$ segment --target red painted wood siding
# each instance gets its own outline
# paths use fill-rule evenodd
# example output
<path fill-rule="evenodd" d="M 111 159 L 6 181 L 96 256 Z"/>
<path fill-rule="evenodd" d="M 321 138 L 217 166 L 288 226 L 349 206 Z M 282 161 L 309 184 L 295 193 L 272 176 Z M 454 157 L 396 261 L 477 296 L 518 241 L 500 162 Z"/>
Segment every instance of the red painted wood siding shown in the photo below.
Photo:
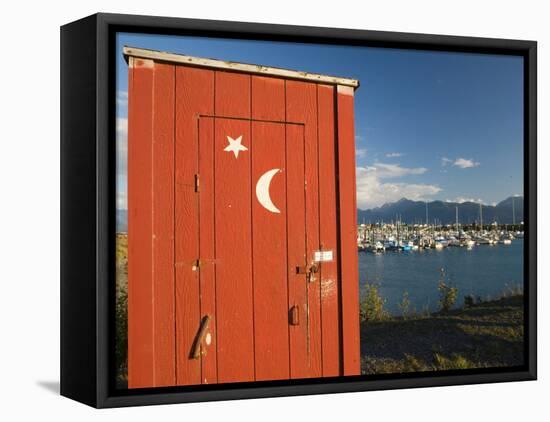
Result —
<path fill-rule="evenodd" d="M 290 341 L 289 345 L 290 361 L 290 378 L 300 378 L 308 376 L 308 359 L 307 352 L 308 348 L 307 305 L 307 293 L 305 275 L 297 274 L 296 267 L 304 265 L 307 259 L 306 250 L 306 230 L 305 193 L 304 129 L 302 125 L 286 125 L 287 185 L 287 231 L 289 235 L 288 250 L 288 285 L 289 293 L 288 306 L 289 310 L 296 306 L 299 312 L 299 325 L 289 325 Z M 288 157 L 294 157 L 290 161 Z"/>
<path fill-rule="evenodd" d="M 253 260 L 254 304 L 255 375 L 257 380 L 289 379 L 289 346 L 287 264 L 286 199 L 285 178 L 286 174 L 285 125 L 271 122 L 252 122 L 252 145 L 251 152 L 253 185 L 267 171 L 274 169 L 281 170 L 274 177 L 270 186 L 270 195 L 273 202 L 280 211 L 280 214 L 267 211 L 254 197 L 251 202 L 252 210 L 252 238 Z"/>
<path fill-rule="evenodd" d="M 202 371 L 201 383 L 217 383 L 218 379 L 217 368 L 217 323 L 216 304 L 215 229 L 215 196 L 214 192 L 215 186 L 215 161 L 214 157 L 215 149 L 214 140 L 215 132 L 213 118 L 202 118 L 199 123 L 199 172 L 200 176 L 199 191 L 199 257 L 203 262 L 199 270 L 200 286 L 200 316 L 211 316 L 208 333 L 210 337 L 210 343 L 205 349 L 201 359 Z"/>
<path fill-rule="evenodd" d="M 176 185 L 175 208 L 175 260 L 176 282 L 176 366 L 177 370 L 176 381 L 177 385 L 196 384 L 201 383 L 201 359 L 190 359 L 194 341 L 200 326 L 201 314 L 199 270 L 195 266 L 195 261 L 200 258 L 199 243 L 199 196 L 195 191 L 195 177 L 199 172 L 198 161 L 199 151 L 199 122 L 198 113 L 212 113 L 214 109 L 214 72 L 190 67 L 176 66 L 175 90 L 176 94 L 175 121 L 175 175 Z"/>
<path fill-rule="evenodd" d="M 174 324 L 175 308 L 174 237 L 174 117 L 174 108 L 175 94 L 174 90 L 175 70 L 174 66 L 163 64 L 156 64 L 154 73 L 153 118 L 152 188 L 153 206 L 152 222 L 153 226 L 153 266 L 152 271 L 155 276 L 153 280 L 154 300 L 153 304 L 154 336 L 154 347 L 155 353 L 154 368 L 155 386 L 167 386 L 174 385 L 175 371 L 175 328 Z"/>
<path fill-rule="evenodd" d="M 336 141 L 334 106 L 334 86 L 318 85 L 318 120 L 319 164 L 319 222 L 320 250 L 334 251 L 332 261 L 322 262 L 320 266 L 321 312 L 323 377 L 341 375 L 341 367 L 340 352 L 341 336 L 339 324 L 340 308 L 340 281 L 338 273 L 338 224 L 337 204 L 336 173 Z"/>
<path fill-rule="evenodd" d="M 338 87 L 337 98 L 337 116 L 339 164 L 339 176 L 340 230 L 341 272 L 342 321 L 343 375 L 360 375 L 360 341 L 359 308 L 358 251 L 356 240 L 357 232 L 356 182 L 355 175 L 354 123 L 353 114 L 354 101 L 353 90 L 347 87 Z"/>
<path fill-rule="evenodd" d="M 244 120 L 216 119 L 215 184 L 216 210 L 215 226 L 216 264 L 216 300 L 218 316 L 218 382 L 254 381 L 254 324 L 252 264 L 251 223 L 251 211 L 250 207 L 252 191 L 250 175 L 251 167 L 250 154 L 240 153 L 237 160 L 231 152 L 224 151 L 227 142 L 227 136 L 237 137 L 242 136 L 244 145 L 250 144 L 250 122 Z"/>
<path fill-rule="evenodd" d="M 353 91 L 335 86 L 161 63 L 130 58 L 129 87 L 129 387 L 199 384 L 359 374 L 359 323 L 357 267 L 353 114 Z M 255 188 L 258 179 L 270 169 L 281 169 L 272 178 L 269 193 L 280 213 L 270 212 L 257 201 Z M 309 277 L 298 273 L 296 268 L 314 266 L 314 252 L 321 250 L 333 252 L 333 261 L 317 263 L 319 271 Z M 191 357 L 203 317 L 211 317 L 199 359 Z M 225 150 L 229 137 L 240 140 L 247 149 L 237 155 Z M 299 324 L 290 324 L 290 309 L 298 307 Z"/>
<path fill-rule="evenodd" d="M 128 382 L 130 387 L 164 386 L 175 385 L 175 339 L 174 320 L 175 314 L 174 291 L 174 189 L 173 161 L 174 129 L 174 65 L 156 64 L 147 60 L 132 59 L 129 78 L 129 92 L 132 97 L 128 118 L 134 123 L 129 126 L 129 136 L 132 140 L 128 147 L 128 174 L 129 218 L 128 257 L 129 261 L 128 278 L 136 288 L 129 288 L 128 355 L 129 377 Z"/>
<path fill-rule="evenodd" d="M 152 163 L 149 157 L 152 146 L 153 62 L 131 58 L 129 64 L 129 100 L 128 157 L 128 277 L 129 282 L 128 301 L 128 387 L 144 387 L 154 385 L 154 345 L 153 293 L 152 236 L 152 207 L 151 186 Z"/>
<path fill-rule="evenodd" d="M 254 310 L 255 371 L 256 380 L 288 379 L 290 375 L 289 356 L 289 347 L 287 257 L 287 228 L 286 224 L 287 208 L 286 183 L 287 172 L 286 137 L 285 125 L 273 122 L 285 122 L 285 80 L 252 75 L 251 84 L 252 118 L 269 121 L 252 121 L 252 142 L 251 149 L 253 190 L 260 176 L 269 170 L 277 168 L 282 171 L 273 178 L 270 189 L 270 196 L 281 213 L 275 214 L 268 211 L 253 197 L 251 205 L 252 209 L 253 248 Z"/>
<path fill-rule="evenodd" d="M 312 265 L 314 252 L 319 249 L 319 204 L 318 181 L 319 172 L 318 165 L 318 138 L 317 115 L 317 84 L 298 81 L 286 81 L 286 92 L 287 120 L 304 123 L 304 159 L 306 192 L 305 199 L 306 253 L 305 260 L 294 265 Z M 320 294 L 320 282 L 315 274 L 316 281 L 305 283 L 307 306 L 304 306 L 304 321 L 306 325 L 306 348 L 304 358 L 296 364 L 296 377 L 317 377 L 322 376 Z"/>

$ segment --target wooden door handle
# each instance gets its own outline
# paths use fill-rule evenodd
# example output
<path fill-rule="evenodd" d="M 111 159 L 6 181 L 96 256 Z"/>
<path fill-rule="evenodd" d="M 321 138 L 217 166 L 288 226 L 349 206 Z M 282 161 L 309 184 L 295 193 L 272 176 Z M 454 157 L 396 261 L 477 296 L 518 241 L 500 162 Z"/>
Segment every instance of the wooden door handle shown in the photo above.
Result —
<path fill-rule="evenodd" d="M 205 315 L 202 319 L 200 325 L 199 330 L 196 337 L 194 342 L 192 351 L 191 356 L 192 359 L 198 359 L 201 355 L 201 347 L 205 336 L 206 336 L 209 324 L 211 318 L 210 315 Z"/>

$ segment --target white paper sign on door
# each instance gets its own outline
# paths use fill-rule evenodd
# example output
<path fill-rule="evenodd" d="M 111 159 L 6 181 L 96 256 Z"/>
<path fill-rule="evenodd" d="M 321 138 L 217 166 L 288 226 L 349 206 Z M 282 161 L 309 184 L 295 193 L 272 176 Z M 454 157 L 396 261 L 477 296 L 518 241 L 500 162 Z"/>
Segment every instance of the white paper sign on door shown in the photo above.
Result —
<path fill-rule="evenodd" d="M 314 256 L 314 261 L 317 262 L 323 262 L 332 261 L 333 259 L 333 251 L 331 250 L 325 250 L 321 251 L 315 251 Z"/>

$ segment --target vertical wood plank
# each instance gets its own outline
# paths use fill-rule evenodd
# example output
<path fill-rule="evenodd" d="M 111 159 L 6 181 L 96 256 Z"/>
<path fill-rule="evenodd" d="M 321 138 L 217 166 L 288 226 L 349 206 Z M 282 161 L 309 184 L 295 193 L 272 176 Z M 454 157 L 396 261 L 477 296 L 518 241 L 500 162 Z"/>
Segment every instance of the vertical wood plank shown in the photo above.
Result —
<path fill-rule="evenodd" d="M 201 318 L 200 309 L 199 272 L 194 263 L 199 257 L 199 196 L 195 190 L 195 176 L 198 172 L 198 114 L 212 114 L 214 110 L 214 71 L 181 66 L 176 69 L 176 149 L 175 153 L 176 165 L 175 233 L 176 303 L 176 365 L 178 385 L 197 384 L 201 383 L 201 359 L 192 359 L 190 355 L 194 340 L 198 332 Z"/>
<path fill-rule="evenodd" d="M 176 380 L 175 367 L 175 312 L 174 241 L 174 104 L 175 98 L 174 85 L 175 71 L 174 66 L 155 62 L 154 75 L 152 157 L 152 196 L 153 206 L 152 210 L 153 226 L 152 240 L 153 244 L 153 324 L 154 346 L 154 386 L 168 386 L 175 385 Z"/>
<path fill-rule="evenodd" d="M 356 197 L 355 164 L 354 113 L 354 104 L 353 89 L 349 87 L 337 86 L 338 161 L 339 183 L 340 225 L 341 274 L 342 280 L 341 284 L 343 360 L 343 367 L 344 375 L 360 375 L 360 353 L 359 300 L 358 255 L 356 240 L 357 220 Z"/>
<path fill-rule="evenodd" d="M 298 324 L 289 326 L 290 378 L 305 378 L 309 376 L 309 371 L 307 351 L 307 294 L 304 276 L 297 274 L 296 267 L 303 264 L 306 259 L 305 202 L 305 193 L 304 134 L 303 126 L 290 124 L 286 126 L 286 177 L 288 249 L 287 253 L 288 271 L 288 312 L 294 307 L 298 307 Z"/>
<path fill-rule="evenodd" d="M 224 117 L 251 118 L 251 105 L 250 100 L 251 82 L 250 75 L 239 73 L 216 71 L 216 85 L 215 108 L 216 116 Z"/>
<path fill-rule="evenodd" d="M 285 87 L 283 79 L 258 76 L 252 76 L 252 118 L 258 120 L 285 121 Z"/>
<path fill-rule="evenodd" d="M 250 122 L 245 120 L 225 119 L 215 119 L 215 205 L 216 285 L 218 382 L 237 382 L 254 380 L 254 319 L 251 238 L 251 167 L 250 152 L 252 148 L 250 136 Z M 233 152 L 223 150 L 228 144 L 227 135 L 235 139 L 242 137 L 242 143 L 249 151 L 240 151 L 237 158 Z"/>
<path fill-rule="evenodd" d="M 314 251 L 319 250 L 319 221 L 318 158 L 317 95 L 316 84 L 297 81 L 287 80 L 286 87 L 287 120 L 293 122 L 304 122 L 304 127 L 306 202 L 306 233 L 307 253 L 305 265 L 313 265 Z M 307 297 L 307 318 L 306 323 L 308 327 L 307 340 L 307 350 L 309 377 L 318 377 L 322 375 L 320 303 L 320 286 L 318 275 L 314 275 L 314 281 L 306 283 Z"/>
<path fill-rule="evenodd" d="M 337 233 L 338 229 L 336 185 L 336 180 L 335 127 L 334 102 L 334 87 L 329 85 L 318 85 L 319 156 L 319 202 L 320 244 L 321 250 L 329 250 L 333 252 L 333 261 L 320 263 L 321 303 L 322 338 L 323 376 L 327 377 L 341 375 L 340 368 L 340 324 L 338 262 L 338 254 Z"/>
<path fill-rule="evenodd" d="M 200 117 L 199 130 L 199 171 L 200 177 L 199 200 L 199 244 L 201 264 L 200 269 L 200 313 L 203 318 L 207 315 L 211 318 L 203 346 L 201 383 L 217 383 L 217 361 L 216 320 L 215 285 L 215 223 L 214 170 L 214 118 Z"/>
<path fill-rule="evenodd" d="M 251 219 L 251 167 L 250 152 L 253 147 L 251 137 L 251 122 L 245 120 L 223 119 L 215 118 L 215 193 L 216 293 L 218 357 L 218 382 L 250 381 L 255 379 L 254 356 L 254 317 L 252 264 Z M 251 115 L 250 75 L 227 72 L 215 71 L 215 115 L 245 118 L 249 119 Z M 229 144 L 227 135 L 235 139 L 242 135 L 241 144 L 249 150 L 239 152 L 236 158 L 233 152 L 224 150 Z"/>
<path fill-rule="evenodd" d="M 287 216 L 285 186 L 285 125 L 277 123 L 252 122 L 253 149 L 251 149 L 253 193 L 252 201 L 254 304 L 254 327 L 256 380 L 289 379 L 289 344 L 287 273 L 287 247 L 286 220 Z M 279 213 L 275 213 L 262 206 L 256 197 L 255 185 L 266 172 L 273 169 L 280 169 L 271 179 L 268 194 Z"/>
<path fill-rule="evenodd" d="M 129 76 L 129 117 L 128 140 L 128 307 L 128 388 L 149 387 L 154 385 L 154 340 L 153 323 L 152 244 L 151 240 L 152 228 L 152 163 L 151 159 L 152 139 L 153 79 L 154 63 L 149 60 L 131 58 Z"/>

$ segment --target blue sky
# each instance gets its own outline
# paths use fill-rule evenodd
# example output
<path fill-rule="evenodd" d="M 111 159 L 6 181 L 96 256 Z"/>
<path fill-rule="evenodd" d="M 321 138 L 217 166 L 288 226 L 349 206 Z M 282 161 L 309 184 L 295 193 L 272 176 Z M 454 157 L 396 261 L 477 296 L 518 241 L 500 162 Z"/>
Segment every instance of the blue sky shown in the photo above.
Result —
<path fill-rule="evenodd" d="M 142 34 L 119 34 L 117 38 L 117 140 L 118 162 L 117 172 L 118 208 L 126 208 L 127 66 L 121 52 L 124 45 L 154 49 L 197 56 L 259 64 L 355 78 L 362 83 L 355 96 L 355 117 L 357 173 L 357 198 L 359 208 L 368 209 L 405 197 L 417 200 L 473 200 L 492 205 L 509 196 L 523 194 L 523 61 L 522 57 L 358 47 L 354 47 L 165 36 Z"/>

